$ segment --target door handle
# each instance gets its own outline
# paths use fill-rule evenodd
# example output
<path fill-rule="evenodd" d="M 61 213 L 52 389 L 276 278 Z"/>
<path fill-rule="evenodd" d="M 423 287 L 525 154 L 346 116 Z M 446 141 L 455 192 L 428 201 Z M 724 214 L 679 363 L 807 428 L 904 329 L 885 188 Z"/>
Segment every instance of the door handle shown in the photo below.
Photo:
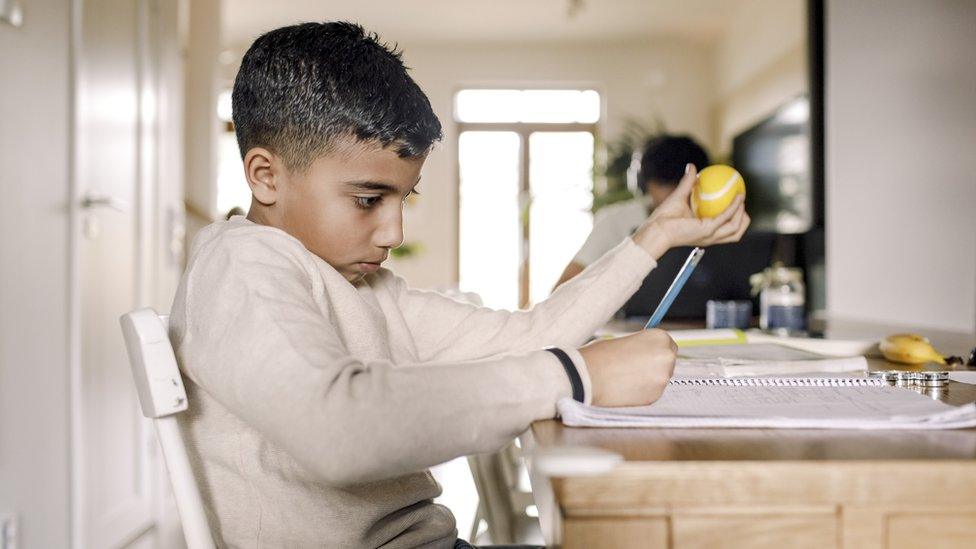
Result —
<path fill-rule="evenodd" d="M 120 212 L 126 212 L 128 208 L 127 202 L 114 196 L 87 192 L 80 202 L 83 209 L 108 208 Z"/>

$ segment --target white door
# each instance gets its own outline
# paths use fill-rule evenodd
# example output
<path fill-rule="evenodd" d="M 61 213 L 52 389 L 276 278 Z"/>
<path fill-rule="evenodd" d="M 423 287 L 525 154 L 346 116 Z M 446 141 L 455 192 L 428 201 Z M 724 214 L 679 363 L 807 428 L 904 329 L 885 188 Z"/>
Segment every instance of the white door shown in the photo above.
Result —
<path fill-rule="evenodd" d="M 146 178 L 146 140 L 152 134 L 145 129 L 154 117 L 139 114 L 146 101 L 140 80 L 145 44 L 146 0 L 84 0 L 80 1 L 77 60 L 76 193 L 79 217 L 77 241 L 77 328 L 80 364 L 73 407 L 75 434 L 76 486 L 75 541 L 87 549 L 115 548 L 124 545 L 152 527 L 152 470 L 150 460 L 151 436 L 146 421 L 141 418 L 117 318 L 139 304 L 145 291 L 144 284 L 146 201 L 153 201 Z"/>

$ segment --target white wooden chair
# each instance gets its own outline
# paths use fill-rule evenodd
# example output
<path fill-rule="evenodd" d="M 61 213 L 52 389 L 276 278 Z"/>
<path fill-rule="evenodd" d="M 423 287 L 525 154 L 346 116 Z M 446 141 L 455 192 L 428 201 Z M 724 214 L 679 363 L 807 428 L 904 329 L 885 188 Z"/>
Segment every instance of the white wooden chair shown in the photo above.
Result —
<path fill-rule="evenodd" d="M 467 456 L 468 461 L 478 495 L 479 502 L 469 538 L 473 544 L 478 536 L 481 520 L 485 521 L 491 544 L 502 544 L 525 543 L 525 537 L 538 529 L 538 519 L 527 514 L 528 507 L 534 504 L 533 495 L 528 486 L 522 483 L 524 465 L 521 449 L 513 442 L 497 453 Z"/>
<path fill-rule="evenodd" d="M 144 308 L 123 315 L 120 320 L 127 350 L 143 414 L 153 422 L 164 457 L 188 549 L 211 549 L 215 547 L 200 494 L 191 469 L 176 415 L 188 408 L 186 393 L 167 331 L 168 317 L 159 315 L 152 308 Z"/>
<path fill-rule="evenodd" d="M 144 416 L 152 419 L 164 457 L 188 549 L 212 549 L 214 544 L 199 491 L 190 466 L 182 436 L 175 415 L 188 409 L 186 393 L 167 331 L 168 316 L 157 314 L 152 308 L 144 308 L 122 315 L 120 321 L 140 402 Z M 470 539 L 475 537 L 481 520 L 486 520 L 493 543 L 511 543 L 517 539 L 526 519 L 536 520 L 525 515 L 525 508 L 532 503 L 531 494 L 518 487 L 520 461 L 518 448 L 512 445 L 498 453 L 468 458 L 479 497 L 479 506 Z"/>

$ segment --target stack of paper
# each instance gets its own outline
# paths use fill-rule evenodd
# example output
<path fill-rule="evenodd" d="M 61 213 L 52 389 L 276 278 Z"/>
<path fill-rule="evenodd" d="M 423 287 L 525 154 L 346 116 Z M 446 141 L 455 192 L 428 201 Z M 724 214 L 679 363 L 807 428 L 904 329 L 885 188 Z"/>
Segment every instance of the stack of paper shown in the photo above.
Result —
<path fill-rule="evenodd" d="M 953 381 L 962 382 L 960 383 L 976 384 L 976 371 L 949 371 L 949 379 Z"/>
<path fill-rule="evenodd" d="M 907 389 L 880 384 L 863 378 L 796 378 L 706 379 L 685 378 L 672 380 L 659 400 L 649 406 L 620 408 L 606 408 L 587 406 L 570 399 L 562 399 L 557 405 L 563 423 L 570 426 L 613 427 L 682 427 L 830 428 L 837 429 L 947 429 L 976 427 L 976 404 L 954 407 Z"/>
<path fill-rule="evenodd" d="M 675 369 L 675 377 L 725 376 L 790 375 L 818 372 L 825 373 L 862 372 L 868 368 L 867 360 L 861 356 L 842 358 L 828 358 L 805 351 L 785 347 L 769 343 L 742 345 L 699 346 L 680 349 Z"/>

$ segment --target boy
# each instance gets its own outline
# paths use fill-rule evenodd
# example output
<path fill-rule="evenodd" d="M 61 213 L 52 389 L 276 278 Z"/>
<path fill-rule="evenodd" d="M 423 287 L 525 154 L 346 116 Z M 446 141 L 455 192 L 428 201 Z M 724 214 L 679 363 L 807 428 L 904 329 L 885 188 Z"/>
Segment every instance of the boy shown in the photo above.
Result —
<path fill-rule="evenodd" d="M 196 239 L 171 315 L 172 336 L 193 406 L 182 422 L 215 535 L 222 545 L 252 547 L 453 547 L 457 536 L 451 512 L 431 502 L 441 490 L 425 468 L 455 457 L 498 449 L 537 419 L 554 417 L 556 400 L 569 397 L 602 405 L 647 404 L 659 396 L 672 370 L 675 349 L 665 332 L 651 331 L 575 349 L 624 302 L 668 246 L 690 243 L 706 244 L 735 239 L 749 222 L 738 202 L 721 220 L 695 221 L 680 200 L 662 206 L 646 227 L 533 310 L 513 313 L 473 307 L 427 292 L 412 290 L 379 264 L 402 242 L 402 201 L 416 187 L 426 155 L 440 135 L 440 125 L 425 95 L 407 74 L 400 58 L 355 24 L 309 23 L 275 30 L 260 37 L 244 56 L 233 94 L 234 119 L 246 175 L 253 197 L 249 215 L 207 226 Z M 687 196 L 694 177 L 692 170 L 678 193 Z"/>

